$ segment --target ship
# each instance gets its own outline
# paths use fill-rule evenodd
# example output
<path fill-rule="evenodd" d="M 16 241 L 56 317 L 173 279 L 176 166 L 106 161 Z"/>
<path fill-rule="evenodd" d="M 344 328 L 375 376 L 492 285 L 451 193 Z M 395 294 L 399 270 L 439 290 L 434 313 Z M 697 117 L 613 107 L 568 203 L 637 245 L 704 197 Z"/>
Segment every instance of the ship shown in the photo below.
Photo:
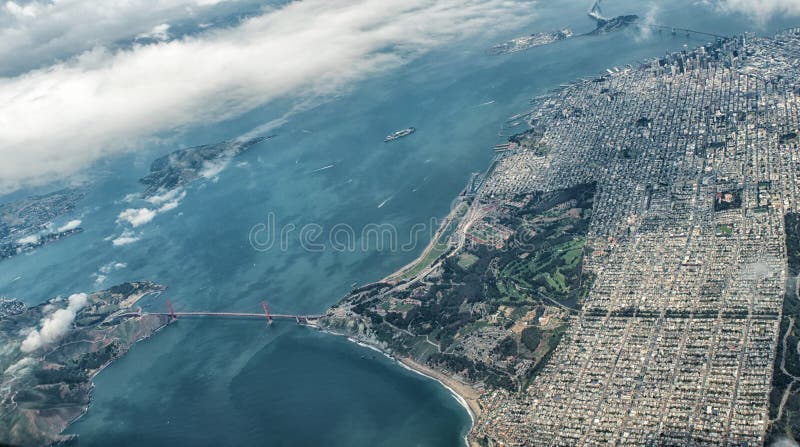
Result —
<path fill-rule="evenodd" d="M 384 140 L 384 142 L 390 142 L 409 135 L 415 132 L 417 130 L 413 127 L 408 127 L 408 128 L 397 131 L 387 136 Z"/>

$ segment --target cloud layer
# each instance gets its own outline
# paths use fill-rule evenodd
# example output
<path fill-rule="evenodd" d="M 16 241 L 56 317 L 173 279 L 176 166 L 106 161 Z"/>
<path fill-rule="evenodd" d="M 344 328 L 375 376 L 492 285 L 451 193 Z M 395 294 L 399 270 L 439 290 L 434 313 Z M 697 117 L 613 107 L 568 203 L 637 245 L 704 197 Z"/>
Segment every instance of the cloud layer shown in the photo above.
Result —
<path fill-rule="evenodd" d="M 119 40 L 129 39 L 138 34 L 154 38 L 169 37 L 165 34 L 169 27 L 168 21 L 190 18 L 200 19 L 209 14 L 215 5 L 227 2 L 238 3 L 234 0 L 153 0 L 149 1 L 113 0 L 92 1 L 80 0 L 0 0 L 0 51 L 0 74 L 26 68 L 35 68 L 89 49 L 98 45 L 107 45 Z"/>
<path fill-rule="evenodd" d="M 401 64 L 441 43 L 504 24 L 511 26 L 529 11 L 531 3 L 520 0 L 305 0 L 250 18 L 234 28 L 207 31 L 202 35 L 115 51 L 98 46 L 67 61 L 10 78 L 0 78 L 0 159 L 0 192 L 69 176 L 105 154 L 137 147 L 145 137 L 204 123 L 227 119 L 283 96 L 315 97 L 336 93 L 350 82 Z M 90 0 L 71 0 L 75 3 L 98 5 Z"/>
<path fill-rule="evenodd" d="M 21 345 L 20 349 L 24 352 L 32 352 L 46 345 L 54 342 L 62 338 L 70 329 L 77 313 L 86 306 L 89 297 L 84 293 L 70 295 L 68 299 L 68 306 L 64 309 L 59 309 L 41 320 L 39 328 L 31 331 Z"/>
<path fill-rule="evenodd" d="M 783 15 L 790 15 L 795 16 L 800 15 L 800 0 L 718 0 L 716 3 L 719 9 L 725 12 L 732 12 L 745 14 L 750 16 L 757 22 L 762 24 L 769 20 L 770 18 Z"/>

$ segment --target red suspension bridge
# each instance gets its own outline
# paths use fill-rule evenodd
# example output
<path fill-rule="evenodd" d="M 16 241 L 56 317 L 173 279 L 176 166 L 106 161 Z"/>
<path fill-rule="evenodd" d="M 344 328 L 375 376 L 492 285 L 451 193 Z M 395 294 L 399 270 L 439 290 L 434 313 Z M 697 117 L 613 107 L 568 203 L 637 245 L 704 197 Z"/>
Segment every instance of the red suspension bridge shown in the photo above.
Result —
<path fill-rule="evenodd" d="M 263 313 L 231 312 L 218 312 L 202 311 L 180 312 L 175 312 L 170 301 L 166 301 L 168 312 L 140 312 L 121 314 L 120 317 L 129 316 L 138 316 L 151 315 L 168 316 L 173 321 L 181 317 L 205 317 L 212 318 L 265 319 L 270 326 L 274 319 L 294 320 L 298 324 L 311 324 L 323 316 L 321 315 L 306 315 L 284 314 L 272 314 L 266 302 L 262 300 Z"/>

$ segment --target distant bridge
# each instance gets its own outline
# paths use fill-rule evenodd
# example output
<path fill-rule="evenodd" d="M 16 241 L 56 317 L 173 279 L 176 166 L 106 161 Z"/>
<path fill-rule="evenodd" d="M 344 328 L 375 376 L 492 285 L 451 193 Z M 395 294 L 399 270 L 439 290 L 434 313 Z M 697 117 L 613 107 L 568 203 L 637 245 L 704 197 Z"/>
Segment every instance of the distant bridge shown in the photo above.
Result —
<path fill-rule="evenodd" d="M 323 315 L 276 314 L 270 313 L 267 303 L 262 301 L 263 313 L 233 312 L 217 312 L 205 311 L 175 312 L 172 306 L 171 302 L 167 301 L 168 312 L 131 312 L 118 315 L 118 317 L 154 315 L 161 316 L 167 316 L 173 321 L 181 317 L 235 318 L 256 319 L 265 319 L 267 323 L 271 325 L 274 319 L 294 320 L 298 324 L 304 325 L 320 319 Z"/>
<path fill-rule="evenodd" d="M 684 32 L 687 34 L 693 34 L 704 35 L 722 39 L 727 38 L 727 36 L 718 34 L 671 26 L 656 24 L 640 23 L 639 26 L 647 26 L 655 28 L 671 30 L 672 34 L 677 34 L 677 32 Z M 591 8 L 589 9 L 588 14 L 592 19 L 599 21 L 608 21 L 609 19 L 604 16 L 600 6 L 601 0 L 595 0 Z"/>
<path fill-rule="evenodd" d="M 707 32 L 695 30 L 664 25 L 654 24 L 648 24 L 644 23 L 639 26 L 646 26 L 659 29 L 670 30 L 672 34 L 676 34 L 679 32 L 684 32 L 688 35 L 689 34 L 695 34 L 708 36 L 720 39 L 724 39 L 728 37 L 728 36 Z"/>

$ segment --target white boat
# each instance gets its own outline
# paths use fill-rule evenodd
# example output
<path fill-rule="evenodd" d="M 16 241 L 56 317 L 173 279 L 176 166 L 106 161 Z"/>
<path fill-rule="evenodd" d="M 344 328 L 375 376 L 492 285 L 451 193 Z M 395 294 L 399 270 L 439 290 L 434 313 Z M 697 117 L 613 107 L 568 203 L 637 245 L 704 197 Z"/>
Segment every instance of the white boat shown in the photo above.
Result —
<path fill-rule="evenodd" d="M 397 131 L 389 135 L 385 138 L 384 142 L 390 142 L 409 135 L 415 132 L 417 130 L 413 127 L 410 127 L 405 129 Z"/>

